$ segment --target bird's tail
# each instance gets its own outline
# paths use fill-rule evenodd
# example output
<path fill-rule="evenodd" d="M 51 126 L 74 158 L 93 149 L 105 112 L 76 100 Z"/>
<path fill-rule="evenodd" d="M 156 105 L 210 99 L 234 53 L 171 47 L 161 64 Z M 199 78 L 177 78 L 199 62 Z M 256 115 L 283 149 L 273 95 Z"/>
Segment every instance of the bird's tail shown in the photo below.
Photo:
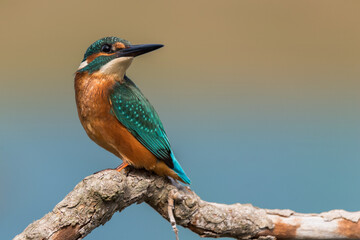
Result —
<path fill-rule="evenodd" d="M 174 167 L 173 169 L 175 172 L 185 183 L 190 184 L 191 182 L 190 180 L 186 175 L 184 171 L 177 160 L 176 159 L 173 153 L 171 153 L 171 157 L 173 161 Z"/>

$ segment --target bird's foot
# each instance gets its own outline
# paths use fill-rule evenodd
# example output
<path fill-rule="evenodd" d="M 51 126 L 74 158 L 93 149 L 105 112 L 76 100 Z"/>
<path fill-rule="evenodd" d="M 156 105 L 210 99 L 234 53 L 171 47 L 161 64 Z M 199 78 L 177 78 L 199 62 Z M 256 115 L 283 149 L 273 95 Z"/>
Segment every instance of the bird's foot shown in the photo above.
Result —
<path fill-rule="evenodd" d="M 130 164 L 124 162 L 121 164 L 116 168 L 114 169 L 119 172 Z"/>
<path fill-rule="evenodd" d="M 109 168 L 98 171 L 93 174 L 95 174 L 105 171 L 111 170 L 115 170 L 119 172 L 123 169 L 128 166 L 128 164 L 123 162 L 123 163 L 119 165 L 119 166 L 114 169 L 113 168 Z"/>

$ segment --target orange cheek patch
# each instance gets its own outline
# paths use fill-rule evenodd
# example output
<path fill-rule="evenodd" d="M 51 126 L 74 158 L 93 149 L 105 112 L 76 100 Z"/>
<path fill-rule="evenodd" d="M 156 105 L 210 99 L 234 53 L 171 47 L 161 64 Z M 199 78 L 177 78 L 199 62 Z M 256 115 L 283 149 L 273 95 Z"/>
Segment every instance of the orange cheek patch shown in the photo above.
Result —
<path fill-rule="evenodd" d="M 120 42 L 116 42 L 113 46 L 117 49 L 121 49 L 125 48 L 125 45 L 124 44 Z"/>
<path fill-rule="evenodd" d="M 91 55 L 87 58 L 87 62 L 89 63 L 91 62 L 96 58 L 100 56 L 104 56 L 102 55 L 108 56 L 116 54 L 114 53 L 109 53 L 111 54 L 107 53 L 102 53 L 103 52 L 99 53 L 96 53 Z"/>

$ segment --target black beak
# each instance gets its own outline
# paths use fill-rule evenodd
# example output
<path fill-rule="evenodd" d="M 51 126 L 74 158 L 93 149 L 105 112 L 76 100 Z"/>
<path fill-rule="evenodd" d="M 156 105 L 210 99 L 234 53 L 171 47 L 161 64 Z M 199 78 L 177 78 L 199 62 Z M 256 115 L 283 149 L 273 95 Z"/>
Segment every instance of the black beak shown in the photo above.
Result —
<path fill-rule="evenodd" d="M 124 49 L 122 49 L 117 53 L 117 57 L 124 57 L 128 56 L 129 57 L 134 57 L 150 52 L 155 50 L 164 46 L 165 45 L 159 44 L 143 44 L 141 45 L 132 45 Z"/>

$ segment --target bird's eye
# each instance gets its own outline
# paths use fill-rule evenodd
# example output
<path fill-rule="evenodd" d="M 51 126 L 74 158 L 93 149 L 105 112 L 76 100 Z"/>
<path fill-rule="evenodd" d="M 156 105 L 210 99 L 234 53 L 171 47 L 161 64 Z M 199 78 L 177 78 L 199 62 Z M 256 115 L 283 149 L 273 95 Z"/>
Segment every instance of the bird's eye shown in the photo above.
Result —
<path fill-rule="evenodd" d="M 106 44 L 101 47 L 101 51 L 107 53 L 111 52 L 111 46 L 108 44 Z"/>

